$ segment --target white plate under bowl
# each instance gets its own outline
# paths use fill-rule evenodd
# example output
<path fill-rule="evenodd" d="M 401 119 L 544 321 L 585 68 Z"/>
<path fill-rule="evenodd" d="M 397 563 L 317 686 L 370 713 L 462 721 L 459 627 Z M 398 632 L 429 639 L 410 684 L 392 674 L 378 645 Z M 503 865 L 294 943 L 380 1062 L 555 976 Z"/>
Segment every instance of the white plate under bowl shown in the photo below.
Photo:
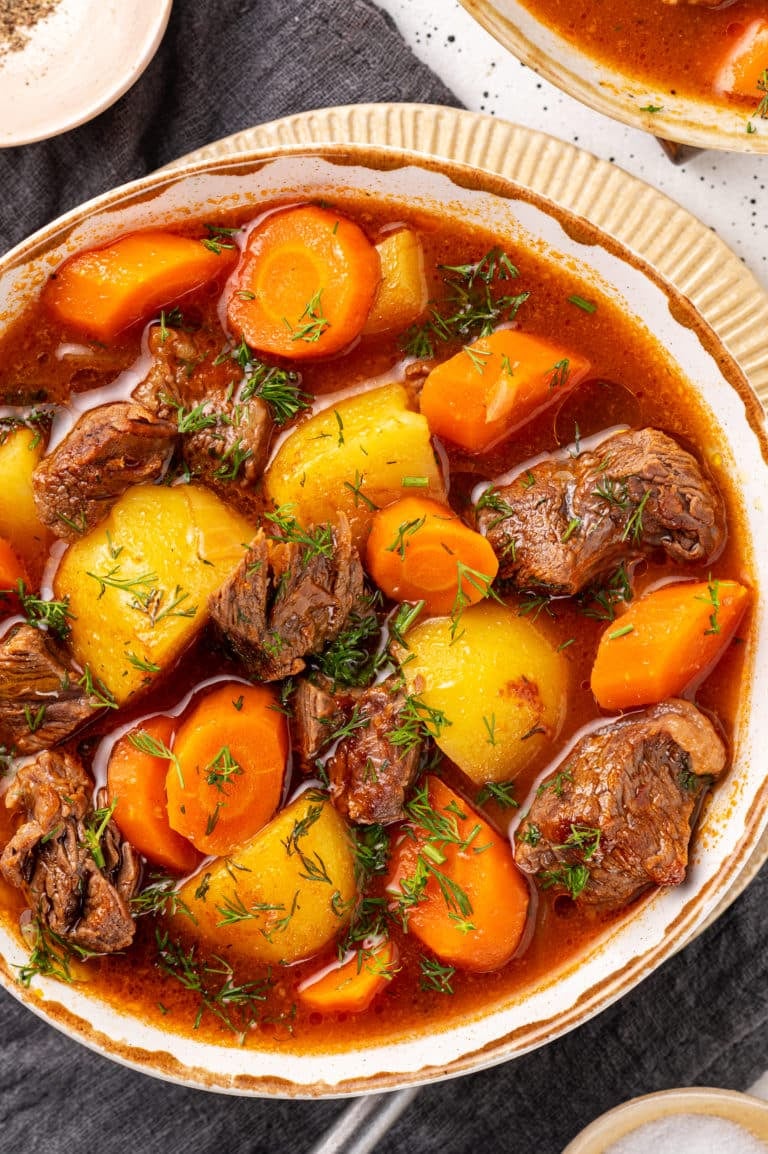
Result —
<path fill-rule="evenodd" d="M 28 30 L 28 41 L 22 49 L 0 55 L 0 147 L 15 146 L 49 138 L 90 120 L 109 107 L 136 82 L 156 52 L 168 23 L 172 0 L 60 0 L 51 13 Z"/>
<path fill-rule="evenodd" d="M 433 1022 L 391 1042 L 375 1042 L 352 1050 L 297 1054 L 288 1038 L 281 1050 L 213 1044 L 152 1025 L 100 1001 L 85 985 L 72 987 L 37 979 L 29 992 L 13 977 L 27 956 L 16 936 L 0 924 L 0 978 L 11 992 L 47 1020 L 93 1048 L 143 1070 L 183 1083 L 241 1094 L 320 1096 L 393 1088 L 480 1069 L 542 1045 L 584 1021 L 635 986 L 688 940 L 725 894 L 754 851 L 768 818 L 768 788 L 763 755 L 768 743 L 768 715 L 760 706 L 768 696 L 768 610 L 763 592 L 768 572 L 768 553 L 752 549 L 757 576 L 753 636 L 745 652 L 744 686 L 735 728 L 732 770 L 714 793 L 693 850 L 689 876 L 683 886 L 659 893 L 616 925 L 580 959 L 537 986 L 440 1029 Z M 596 291 L 604 291 L 669 349 L 717 426 L 717 442 L 743 504 L 748 546 L 768 539 L 768 448 L 763 410 L 735 362 L 685 298 L 663 282 L 652 269 L 593 226 L 516 184 L 463 165 L 376 146 L 302 146 L 220 159 L 143 179 L 71 212 L 10 252 L 0 263 L 0 325 L 37 294 L 51 271 L 69 254 L 127 231 L 166 224 L 193 216 L 207 221 L 230 209 L 246 206 L 256 215 L 271 198 L 331 200 L 342 209 L 346 199 L 369 195 L 391 204 L 395 219 L 401 204 L 441 214 L 443 221 L 478 223 L 503 235 L 511 248 L 530 245 L 554 259 L 563 260 Z"/>

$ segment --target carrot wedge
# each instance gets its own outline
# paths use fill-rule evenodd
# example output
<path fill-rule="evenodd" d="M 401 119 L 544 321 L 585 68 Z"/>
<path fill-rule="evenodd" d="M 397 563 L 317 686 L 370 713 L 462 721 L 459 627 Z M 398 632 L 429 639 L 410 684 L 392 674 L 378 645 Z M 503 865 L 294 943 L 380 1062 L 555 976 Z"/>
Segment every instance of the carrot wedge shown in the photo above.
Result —
<path fill-rule="evenodd" d="M 288 752 L 287 724 L 275 694 L 265 686 L 250 686 L 237 682 L 225 682 L 210 689 L 185 717 L 177 731 L 173 748 L 174 762 L 167 770 L 166 787 L 170 826 L 204 853 L 223 855 L 252 838 L 274 815 L 280 802 Z"/>
<path fill-rule="evenodd" d="M 589 373 L 590 361 L 537 336 L 515 330 L 502 330 L 480 339 L 434 369 L 426 379 L 420 398 L 420 407 L 433 433 L 472 452 L 486 450 L 578 384 Z"/>
<path fill-rule="evenodd" d="M 125 235 L 106 247 L 76 254 L 62 265 L 47 283 L 43 293 L 43 300 L 60 321 L 106 342 L 137 321 L 148 318 L 160 307 L 170 304 L 229 269 L 235 258 L 236 250 L 217 247 L 208 248 L 199 240 L 160 231 L 152 230 Z"/>
<path fill-rule="evenodd" d="M 168 760 L 145 751 L 139 746 L 154 743 L 168 748 L 176 720 L 166 715 L 157 715 L 140 723 L 138 727 L 117 740 L 112 750 L 107 771 L 108 800 L 115 805 L 113 817 L 123 836 L 152 863 L 178 874 L 187 874 L 196 868 L 202 858 L 190 842 L 171 829 L 168 820 L 165 782 L 168 768 Z M 143 735 L 148 735 L 152 742 L 147 743 Z"/>
<path fill-rule="evenodd" d="M 520 943 L 528 918 L 529 888 L 514 861 L 511 845 L 463 799 L 435 776 L 429 776 L 409 806 L 411 828 L 394 849 L 387 885 L 397 914 L 403 918 L 408 929 L 442 961 L 462 969 L 488 973 L 508 963 Z"/>
<path fill-rule="evenodd" d="M 20 580 L 28 587 L 29 578 L 25 567 L 10 543 L 5 538 L 0 538 L 0 616 L 17 612 L 20 604 L 18 594 Z"/>
<path fill-rule="evenodd" d="M 375 513 L 367 546 L 367 568 L 372 577 L 386 595 L 395 600 L 424 601 L 428 614 L 442 615 L 477 602 L 486 596 L 498 571 L 499 563 L 489 542 L 481 535 L 464 524 L 449 506 L 420 496 L 400 499 Z"/>
<path fill-rule="evenodd" d="M 389 939 L 367 950 L 358 950 L 352 958 L 308 978 L 298 988 L 299 999 L 310 1008 L 323 1013 L 343 1012 L 356 1013 L 365 1011 L 379 992 L 384 989 L 399 967 L 399 955 L 396 945 Z"/>
<path fill-rule="evenodd" d="M 622 709 L 659 702 L 671 696 L 677 696 L 708 671 L 722 655 L 733 637 L 750 599 L 749 590 L 735 581 L 711 580 L 707 582 L 683 582 L 666 585 L 632 602 L 625 613 L 607 626 L 601 638 L 591 677 L 591 688 L 600 706 L 606 709 Z"/>
<path fill-rule="evenodd" d="M 330 210 L 308 205 L 273 213 L 251 233 L 228 305 L 228 319 L 233 331 L 255 349 L 296 360 L 321 357 L 340 351 L 360 335 L 374 300 L 381 277 L 379 257 L 373 245 L 355 223 Z"/>
<path fill-rule="evenodd" d="M 743 33 L 731 47 L 715 78 L 715 87 L 721 92 L 744 98 L 753 98 L 758 105 L 762 98 L 768 98 L 768 20 L 758 19 L 748 24 Z"/>

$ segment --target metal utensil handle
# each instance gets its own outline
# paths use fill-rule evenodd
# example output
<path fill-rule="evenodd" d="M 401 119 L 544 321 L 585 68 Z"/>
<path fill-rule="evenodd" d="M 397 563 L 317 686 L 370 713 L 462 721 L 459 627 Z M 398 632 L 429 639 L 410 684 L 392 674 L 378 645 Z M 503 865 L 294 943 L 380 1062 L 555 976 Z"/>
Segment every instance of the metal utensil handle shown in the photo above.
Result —
<path fill-rule="evenodd" d="M 419 1086 L 390 1093 L 376 1094 L 356 1099 L 346 1108 L 320 1141 L 307 1154 L 372 1154 L 379 1141 L 408 1107 L 419 1092 Z"/>

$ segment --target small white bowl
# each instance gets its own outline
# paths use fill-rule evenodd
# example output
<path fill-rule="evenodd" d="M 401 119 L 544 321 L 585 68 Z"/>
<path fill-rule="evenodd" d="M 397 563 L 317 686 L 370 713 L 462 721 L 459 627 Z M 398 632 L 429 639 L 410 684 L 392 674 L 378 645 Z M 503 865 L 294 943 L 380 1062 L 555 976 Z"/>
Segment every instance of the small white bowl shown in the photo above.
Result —
<path fill-rule="evenodd" d="M 136 82 L 156 52 L 168 23 L 172 0 L 140 0 L 131 4 L 121 0 L 59 0 L 52 13 L 24 32 L 29 38 L 23 48 L 0 55 L 0 147 L 15 146 L 49 138 L 90 120 L 109 107 Z"/>
<path fill-rule="evenodd" d="M 665 1117 L 697 1114 L 710 1115 L 740 1125 L 753 1137 L 768 1143 L 768 1102 L 740 1092 L 702 1087 L 694 1087 L 660 1092 L 633 1099 L 598 1117 L 566 1147 L 562 1154 L 606 1154 L 610 1145 L 631 1134 L 645 1124 Z"/>

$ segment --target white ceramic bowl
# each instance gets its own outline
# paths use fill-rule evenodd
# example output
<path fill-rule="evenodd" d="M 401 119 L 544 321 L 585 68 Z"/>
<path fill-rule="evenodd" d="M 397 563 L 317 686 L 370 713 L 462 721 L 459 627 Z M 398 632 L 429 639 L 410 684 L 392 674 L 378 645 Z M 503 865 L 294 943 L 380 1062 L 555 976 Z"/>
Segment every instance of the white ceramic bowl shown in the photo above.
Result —
<path fill-rule="evenodd" d="M 432 1027 L 394 1042 L 346 1052 L 295 1054 L 288 1043 L 280 1052 L 211 1044 L 156 1028 L 100 1002 L 86 988 L 38 981 L 33 992 L 24 991 L 12 976 L 27 955 L 12 932 L 0 925 L 0 974 L 8 989 L 38 1013 L 88 1045 L 146 1071 L 187 1083 L 238 1093 L 320 1096 L 395 1087 L 473 1070 L 516 1056 L 574 1027 L 629 990 L 690 938 L 733 882 L 754 849 L 768 816 L 768 788 L 762 757 L 768 741 L 768 715 L 749 706 L 768 697 L 768 662 L 756 658 L 768 652 L 768 618 L 762 588 L 757 588 L 753 640 L 747 652 L 745 681 L 733 752 L 734 769 L 716 791 L 695 844 L 689 878 L 680 888 L 658 894 L 613 929 L 578 962 L 538 987 L 435 1034 Z M 190 215 L 209 219 L 217 212 L 240 205 L 260 206 L 274 196 L 331 199 L 340 206 L 348 195 L 365 192 L 391 202 L 396 216 L 399 201 L 495 228 L 515 244 L 529 244 L 569 261 L 575 272 L 621 302 L 671 350 L 700 398 L 717 416 L 725 466 L 733 470 L 752 542 L 768 540 L 768 457 L 763 411 L 734 362 L 690 305 L 650 269 L 590 225 L 528 191 L 468 167 L 365 146 L 317 147 L 313 152 L 303 149 L 251 154 L 148 177 L 71 212 L 19 246 L 0 261 L 0 324 L 15 315 L 65 256 L 125 231 L 171 222 Z M 768 567 L 764 552 L 755 565 L 761 577 Z"/>
<path fill-rule="evenodd" d="M 739 1125 L 755 1138 L 768 1144 L 768 1103 L 758 1098 L 731 1090 L 693 1087 L 664 1091 L 639 1097 L 622 1104 L 596 1119 L 570 1142 L 562 1154 L 606 1154 L 611 1145 L 632 1134 L 647 1123 L 682 1115 L 708 1115 Z"/>
<path fill-rule="evenodd" d="M 172 0 L 65 0 L 59 0 L 52 13 L 29 29 L 27 42 L 21 50 L 0 55 L 0 147 L 16 146 L 48 138 L 88 121 L 110 106 L 137 81 L 157 51 L 168 23 Z"/>
<path fill-rule="evenodd" d="M 537 19 L 520 0 L 460 0 L 468 12 L 514 55 L 565 92 L 598 111 L 661 138 L 698 147 L 762 154 L 768 153 L 768 121 L 752 116 L 753 132 L 747 133 L 748 111 L 740 107 L 727 108 L 711 100 L 673 95 L 626 73 L 606 62 L 599 61 Z M 661 110 L 653 113 L 644 110 L 651 106 Z M 755 106 L 760 98 L 756 92 Z"/>

